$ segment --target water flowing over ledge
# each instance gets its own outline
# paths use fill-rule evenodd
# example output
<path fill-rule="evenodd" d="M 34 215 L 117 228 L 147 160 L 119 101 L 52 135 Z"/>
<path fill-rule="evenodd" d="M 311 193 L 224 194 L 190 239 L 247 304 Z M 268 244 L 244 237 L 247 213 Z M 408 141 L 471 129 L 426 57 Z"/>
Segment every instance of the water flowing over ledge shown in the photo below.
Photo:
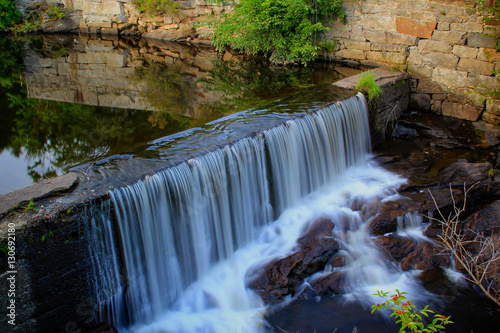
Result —
<path fill-rule="evenodd" d="M 370 148 L 367 105 L 363 96 L 359 94 L 349 99 L 331 104 L 318 111 L 287 122 L 158 173 L 134 184 L 110 192 L 117 220 L 115 226 L 110 218 L 95 218 L 89 231 L 94 239 L 96 288 L 101 304 L 101 316 L 109 319 L 117 327 L 146 332 L 212 331 L 223 332 L 259 332 L 264 326 L 262 300 L 245 286 L 249 269 L 277 257 L 286 255 L 309 222 L 321 216 L 335 217 L 349 215 L 353 223 L 337 227 L 344 232 L 365 229 L 356 213 L 347 208 L 357 198 L 367 198 L 386 195 L 386 189 L 401 184 L 400 178 L 367 164 Z M 357 269 L 368 276 L 363 282 L 376 283 L 398 280 L 400 275 L 393 277 L 382 271 L 382 278 L 375 281 L 367 270 L 372 266 Z M 349 241 L 373 247 L 364 231 Z"/>

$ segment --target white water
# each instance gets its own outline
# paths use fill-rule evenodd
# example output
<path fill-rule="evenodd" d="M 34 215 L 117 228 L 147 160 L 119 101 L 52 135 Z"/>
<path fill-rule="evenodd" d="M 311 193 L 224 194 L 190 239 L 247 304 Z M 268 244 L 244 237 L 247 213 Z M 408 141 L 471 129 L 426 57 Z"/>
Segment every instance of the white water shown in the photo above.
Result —
<path fill-rule="evenodd" d="M 248 272 L 255 267 L 290 253 L 298 238 L 311 222 L 320 217 L 330 217 L 336 225 L 334 232 L 351 258 L 347 268 L 353 298 L 380 286 L 390 286 L 408 282 L 405 290 L 412 289 L 413 280 L 401 274 L 397 268 L 388 266 L 375 248 L 358 213 L 350 209 L 353 202 L 366 201 L 391 195 L 403 181 L 398 177 L 367 163 L 370 144 L 366 103 L 361 94 L 350 99 L 301 118 L 265 131 L 253 138 L 245 138 L 234 144 L 166 170 L 135 184 L 111 192 L 125 265 L 121 272 L 117 265 L 119 254 L 113 249 L 117 242 L 111 241 L 94 251 L 108 254 L 96 257 L 101 261 L 95 265 L 97 274 L 108 274 L 96 288 L 102 302 L 101 316 L 106 316 L 123 331 L 144 332 L 262 332 L 266 325 L 263 316 L 266 309 L 259 297 L 245 287 Z M 113 227 L 110 219 L 102 219 L 104 233 L 111 235 Z"/>

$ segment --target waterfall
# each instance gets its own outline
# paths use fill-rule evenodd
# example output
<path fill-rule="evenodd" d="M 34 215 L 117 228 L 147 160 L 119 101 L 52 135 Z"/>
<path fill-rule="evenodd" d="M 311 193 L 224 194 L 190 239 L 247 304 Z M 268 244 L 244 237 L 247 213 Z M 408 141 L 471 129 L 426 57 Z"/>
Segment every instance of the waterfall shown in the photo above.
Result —
<path fill-rule="evenodd" d="M 344 202 L 349 195 L 363 195 L 380 194 L 387 185 L 398 183 L 379 169 L 369 170 L 362 182 L 347 171 L 358 166 L 365 168 L 370 147 L 367 106 L 363 96 L 359 94 L 349 99 L 334 103 L 317 111 L 260 132 L 256 136 L 244 138 L 235 143 L 172 167 L 131 185 L 109 192 L 116 217 L 116 226 L 111 218 L 101 218 L 102 227 L 93 222 L 97 239 L 93 244 L 95 253 L 109 253 L 105 257 L 97 256 L 96 272 L 102 279 L 97 289 L 102 298 L 108 299 L 100 305 L 111 310 L 104 311 L 114 325 L 121 327 L 147 327 L 161 321 L 173 324 L 179 317 L 200 312 L 200 317 L 188 319 L 197 331 L 212 331 L 198 322 L 203 311 L 235 310 L 242 312 L 261 309 L 262 305 L 259 299 L 244 287 L 245 269 L 263 259 L 290 251 L 304 224 L 293 225 L 293 221 L 300 219 L 306 221 L 317 215 L 320 208 L 310 209 L 315 205 L 303 206 L 303 200 L 313 200 L 313 193 L 322 192 L 323 198 L 330 198 L 323 189 L 343 185 L 342 193 L 335 194 L 335 200 Z M 216 275 L 227 283 L 215 286 L 210 279 Z M 261 242 L 250 252 L 241 250 L 257 240 Z M 279 238 L 278 244 L 271 249 L 262 245 Z M 122 274 L 117 267 L 120 252 L 123 258 Z M 184 328 L 171 329 L 164 332 L 190 331 Z M 219 291 L 211 292 L 206 286 L 211 284 Z M 224 300 L 218 297 L 223 293 L 229 294 Z M 367 187 L 369 183 L 379 184 L 371 189 Z M 168 313 L 178 314 L 174 320 Z M 118 250 L 110 250 L 117 245 L 122 247 Z M 333 203 L 323 203 L 324 208 Z M 281 221 L 279 227 L 272 224 Z M 352 192 L 355 187 L 360 193 Z M 237 322 L 233 314 L 231 320 Z M 222 325 L 229 324 L 221 320 Z"/>

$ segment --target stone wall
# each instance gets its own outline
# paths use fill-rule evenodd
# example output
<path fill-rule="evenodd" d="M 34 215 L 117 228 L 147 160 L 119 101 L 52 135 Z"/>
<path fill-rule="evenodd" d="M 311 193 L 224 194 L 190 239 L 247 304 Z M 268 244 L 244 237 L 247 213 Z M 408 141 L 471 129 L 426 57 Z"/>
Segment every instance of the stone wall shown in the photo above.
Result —
<path fill-rule="evenodd" d="M 108 107 L 113 107 L 130 109 L 172 111 L 183 116 L 198 118 L 206 116 L 203 106 L 212 104 L 220 98 L 222 92 L 210 90 L 206 82 L 213 68 L 213 61 L 217 59 L 217 54 L 211 47 L 183 45 L 156 40 L 141 41 L 138 45 L 127 44 L 125 40 L 110 37 L 100 38 L 91 35 L 75 38 L 67 36 L 47 36 L 44 44 L 67 45 L 67 53 L 57 57 L 50 57 L 27 48 L 24 55 L 25 75 L 29 96 L 35 98 Z M 154 80 L 142 80 L 137 77 L 138 69 L 147 62 L 168 65 L 180 74 L 175 77 L 183 88 L 183 94 L 190 96 L 182 107 L 164 110 L 162 105 L 157 105 L 147 98 L 146 92 Z"/>
<path fill-rule="evenodd" d="M 347 24 L 335 23 L 327 34 L 327 39 L 338 41 L 335 59 L 346 59 L 355 60 L 365 64 L 381 64 L 401 70 L 407 70 L 413 78 L 412 86 L 411 107 L 419 109 L 430 109 L 441 114 L 475 121 L 480 119 L 497 124 L 500 123 L 500 110 L 498 103 L 490 102 L 486 106 L 484 98 L 476 93 L 474 87 L 481 86 L 492 89 L 498 85 L 498 80 L 490 73 L 500 69 L 500 54 L 493 49 L 499 38 L 485 35 L 492 32 L 468 1 L 460 0 L 419 1 L 411 0 L 364 0 L 344 3 L 347 16 Z"/>
<path fill-rule="evenodd" d="M 54 22 L 44 22 L 42 27 L 44 32 L 62 32 L 75 31 L 81 33 L 111 35 L 132 35 L 174 41 L 189 41 L 210 44 L 209 36 L 212 31 L 206 26 L 194 28 L 197 23 L 206 20 L 209 14 L 218 14 L 229 9 L 229 6 L 211 4 L 211 1 L 197 0 L 185 1 L 173 0 L 177 5 L 175 12 L 154 16 L 139 12 L 133 4 L 133 0 L 40 0 L 44 2 L 64 6 L 67 18 Z M 17 0 L 16 4 L 25 12 L 33 10 L 37 1 L 33 0 Z"/>
<path fill-rule="evenodd" d="M 356 61 L 365 64 L 385 65 L 389 67 L 407 71 L 414 78 L 412 86 L 411 107 L 432 110 L 440 114 L 471 120 L 482 120 L 500 125 L 500 103 L 493 101 L 486 103 L 484 98 L 475 92 L 475 87 L 495 88 L 499 82 L 490 72 L 500 69 L 500 54 L 493 49 L 499 38 L 484 35 L 491 31 L 471 5 L 471 1 L 459 0 L 364 0 L 360 1 L 346 1 L 343 6 L 347 14 L 347 24 L 337 22 L 331 23 L 331 29 L 325 36 L 327 40 L 336 41 L 337 51 L 327 55 L 329 59 Z M 65 23 L 45 22 L 44 31 L 77 31 L 90 34 L 134 35 L 163 40 L 199 43 L 210 43 L 210 29 L 205 26 L 194 26 L 197 22 L 205 20 L 209 14 L 219 14 L 232 8 L 225 6 L 214 5 L 205 0 L 177 1 L 178 12 L 154 17 L 139 12 L 133 5 L 131 0 L 44 0 L 53 3 L 62 2 L 69 13 Z M 28 0 L 18 0 L 20 5 L 33 2 Z"/>

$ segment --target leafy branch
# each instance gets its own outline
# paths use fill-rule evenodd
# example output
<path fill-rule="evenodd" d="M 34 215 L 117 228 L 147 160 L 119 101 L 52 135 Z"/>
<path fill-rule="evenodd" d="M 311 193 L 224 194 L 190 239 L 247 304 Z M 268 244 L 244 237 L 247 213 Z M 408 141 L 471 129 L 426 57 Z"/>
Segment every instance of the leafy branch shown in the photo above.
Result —
<path fill-rule="evenodd" d="M 453 323 L 450 319 L 451 317 L 438 314 L 434 314 L 434 311 L 430 310 L 428 304 L 422 309 L 419 310 L 406 296 L 407 292 L 401 292 L 396 289 L 396 293 L 389 296 L 389 292 L 377 291 L 376 295 L 382 298 L 384 302 L 380 304 L 372 305 L 371 313 L 382 310 L 388 309 L 392 309 L 391 317 L 395 317 L 396 323 L 401 325 L 399 332 L 410 332 L 414 333 L 427 332 L 437 332 L 442 329 L 445 329 L 445 325 Z M 424 324 L 424 317 L 428 317 L 433 314 L 435 315 L 431 323 Z"/>

